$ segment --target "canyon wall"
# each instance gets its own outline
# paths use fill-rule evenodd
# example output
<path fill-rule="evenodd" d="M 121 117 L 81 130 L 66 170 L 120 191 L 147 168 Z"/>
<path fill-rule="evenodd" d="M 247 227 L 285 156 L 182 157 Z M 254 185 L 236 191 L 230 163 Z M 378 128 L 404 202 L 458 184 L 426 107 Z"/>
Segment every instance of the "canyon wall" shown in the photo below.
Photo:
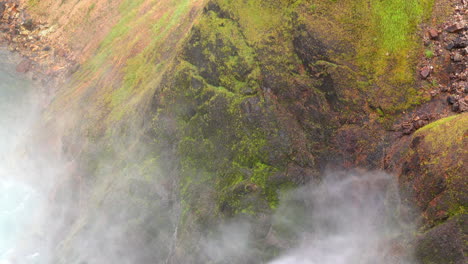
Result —
<path fill-rule="evenodd" d="M 463 150 L 453 157 L 414 158 L 414 152 L 429 153 L 434 146 L 429 140 L 441 133 L 435 124 L 410 136 L 389 130 L 416 107 L 430 100 L 432 84 L 420 79 L 417 69 L 423 50 L 421 24 L 437 25 L 448 16 L 449 1 L 415 0 L 376 1 L 352 0 L 341 1 L 285 0 L 261 1 L 197 0 L 41 1 L 22 1 L 34 20 L 48 23 L 52 29 L 47 37 L 59 45 L 78 64 L 45 111 L 45 127 L 58 137 L 49 141 L 50 135 L 43 135 L 65 158 L 70 165 L 69 173 L 58 185 L 54 199 L 58 201 L 68 197 L 72 207 L 55 209 L 67 221 L 58 225 L 59 234 L 55 238 L 57 263 L 104 259 L 117 253 L 127 257 L 123 249 L 142 253 L 124 260 L 133 263 L 151 263 L 156 257 L 170 263 L 189 263 L 192 257 L 205 264 L 210 260 L 201 247 L 204 231 L 235 218 L 240 218 L 254 226 L 256 243 L 249 252 L 232 260 L 238 263 L 267 261 L 281 251 L 281 235 L 270 240 L 275 228 L 270 217 L 278 206 L 280 191 L 319 180 L 324 170 L 331 168 L 388 169 L 398 174 L 403 192 L 419 185 L 418 178 L 428 162 L 443 160 L 438 168 L 428 168 L 437 179 L 448 167 L 456 171 L 453 177 L 466 185 L 463 169 Z M 443 217 L 432 217 L 427 206 L 438 195 L 427 197 L 417 190 L 408 192 L 408 206 L 419 208 L 430 223 L 419 247 L 422 263 L 444 263 L 430 256 L 424 239 L 462 216 L 467 202 L 460 201 L 450 205 Z M 125 228 L 117 237 L 106 237 L 102 243 L 113 242 L 106 251 L 83 255 L 80 241 L 91 239 L 100 229 Z M 458 129 L 452 141 L 446 141 L 447 149 L 457 148 L 466 137 L 466 113 L 449 121 Z M 458 184 L 445 186 L 445 193 L 458 192 Z M 452 257 L 456 262 L 465 257 L 461 248 L 462 253 Z M 400 168 L 398 158 L 409 161 Z M 388 157 L 388 148 L 399 155 Z M 425 184 L 435 188 L 432 177 Z M 463 232 L 459 232 L 456 239 L 463 239 Z M 160 241 L 171 241 L 162 247 Z"/>

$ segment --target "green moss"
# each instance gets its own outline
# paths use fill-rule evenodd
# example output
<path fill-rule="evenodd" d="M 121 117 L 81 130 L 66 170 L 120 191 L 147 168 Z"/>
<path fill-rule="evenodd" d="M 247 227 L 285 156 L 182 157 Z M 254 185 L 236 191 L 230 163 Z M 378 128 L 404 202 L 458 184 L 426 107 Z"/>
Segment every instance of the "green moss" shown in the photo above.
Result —
<path fill-rule="evenodd" d="M 466 126 L 468 123 L 468 114 L 461 114 L 459 115 L 455 115 L 441 119 L 435 122 L 429 124 L 418 130 L 415 134 L 415 136 L 421 135 L 425 135 L 425 141 L 430 143 L 435 149 L 441 146 L 446 146 L 448 147 L 457 146 L 459 142 L 461 142 L 466 132 Z"/>
<path fill-rule="evenodd" d="M 304 7 L 312 5 L 316 6 L 314 13 L 302 12 L 304 19 L 310 23 L 312 28 L 325 38 L 354 48 L 353 52 L 338 54 L 337 60 L 350 62 L 359 67 L 357 72 L 360 77 L 361 86 L 365 92 L 365 96 L 377 106 L 381 107 L 390 117 L 395 113 L 407 109 L 424 101 L 420 93 L 413 88 L 415 84 L 414 74 L 417 61 L 422 48 L 415 32 L 422 21 L 429 18 L 432 12 L 433 0 L 419 1 L 415 0 L 409 1 L 400 0 L 394 1 L 376 1 L 350 0 L 333 2 L 327 1 L 316 1 L 312 0 L 305 3 Z M 361 85 L 367 82 L 366 87 Z"/>
<path fill-rule="evenodd" d="M 436 210 L 443 210 L 451 217 L 466 213 L 466 208 L 467 204 L 464 200 L 467 185 L 466 178 L 466 166 L 462 157 L 466 157 L 468 153 L 465 147 L 467 140 L 466 141 L 468 118 L 468 114 L 464 114 L 454 115 L 434 122 L 416 131 L 413 137 L 418 138 L 423 141 L 417 146 L 417 153 L 409 153 L 409 159 L 418 153 L 420 157 L 419 170 L 416 175 L 422 179 L 435 176 L 444 178 L 444 193 L 431 194 L 433 199 L 440 195 Z M 439 224 L 445 222 L 445 219 L 436 221 L 429 219 L 430 223 Z"/>

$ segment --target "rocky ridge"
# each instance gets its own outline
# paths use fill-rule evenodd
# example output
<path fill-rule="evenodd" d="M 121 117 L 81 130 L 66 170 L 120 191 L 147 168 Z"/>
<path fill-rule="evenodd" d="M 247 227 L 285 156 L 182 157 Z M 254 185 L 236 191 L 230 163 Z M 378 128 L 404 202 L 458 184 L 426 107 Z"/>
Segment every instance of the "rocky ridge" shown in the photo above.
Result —
<path fill-rule="evenodd" d="M 7 0 L 5 1 L 0 1 L 0 44 L 6 45 L 10 51 L 19 53 L 24 59 L 17 65 L 16 70 L 21 73 L 27 74 L 34 80 L 39 80 L 44 84 L 52 80 L 56 81 L 67 76 L 76 71 L 78 66 L 75 61 L 75 59 L 70 50 L 66 45 L 49 38 L 49 34 L 54 31 L 54 28 L 41 21 L 35 21 L 17 1 L 13 0 Z"/>

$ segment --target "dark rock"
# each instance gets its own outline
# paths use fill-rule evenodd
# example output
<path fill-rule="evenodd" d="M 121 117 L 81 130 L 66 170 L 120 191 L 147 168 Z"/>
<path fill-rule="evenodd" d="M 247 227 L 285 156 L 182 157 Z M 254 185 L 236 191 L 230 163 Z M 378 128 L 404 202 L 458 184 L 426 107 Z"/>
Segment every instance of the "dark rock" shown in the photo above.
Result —
<path fill-rule="evenodd" d="M 457 102 L 453 104 L 452 107 L 452 111 L 455 112 L 459 112 L 460 110 L 460 106 L 458 102 Z"/>
<path fill-rule="evenodd" d="M 462 215 L 437 226 L 426 233 L 418 239 L 415 250 L 417 259 L 421 261 L 421 263 L 428 264 L 445 264 L 449 263 L 456 264 L 468 263 L 464 253 L 466 247 L 462 237 L 466 237 L 466 228 L 468 215 Z"/>
<path fill-rule="evenodd" d="M 36 27 L 32 19 L 28 19 L 23 23 L 23 27 L 28 30 L 31 31 L 33 31 L 35 28 Z"/>
<path fill-rule="evenodd" d="M 423 67 L 420 71 L 420 74 L 423 79 L 424 79 L 428 78 L 431 72 L 431 68 L 427 66 Z"/>
<path fill-rule="evenodd" d="M 424 137 L 420 136 L 418 136 L 412 139 L 414 140 L 411 141 L 411 145 L 410 145 L 412 149 L 414 149 L 418 147 Z"/>
<path fill-rule="evenodd" d="M 457 99 L 453 96 L 448 96 L 447 98 L 447 102 L 452 105 L 456 103 Z"/>
<path fill-rule="evenodd" d="M 450 33 L 455 33 L 463 30 L 464 28 L 463 24 L 461 23 L 455 23 L 445 28 L 446 31 Z"/>
<path fill-rule="evenodd" d="M 435 29 L 431 28 L 430 30 L 429 28 L 428 34 L 430 38 L 434 40 L 437 39 L 438 39 L 439 35 L 438 31 Z"/>
<path fill-rule="evenodd" d="M 449 50 L 456 49 L 460 49 L 464 48 L 468 46 L 468 40 L 458 37 L 452 42 L 450 43 L 445 47 Z"/>
<path fill-rule="evenodd" d="M 50 51 L 51 49 L 51 47 L 49 46 L 47 46 L 43 48 L 43 51 Z"/>
<path fill-rule="evenodd" d="M 418 120 L 414 122 L 414 128 L 417 129 L 418 129 L 426 125 L 428 122 L 424 120 Z"/>
<path fill-rule="evenodd" d="M 327 49 L 324 43 L 308 30 L 305 25 L 300 25 L 297 30 L 298 32 L 293 40 L 294 49 L 296 53 L 303 63 L 303 64 L 310 74 L 314 75 L 321 71 L 313 66 L 318 60 L 329 61 L 327 54 Z"/>
<path fill-rule="evenodd" d="M 402 127 L 402 132 L 404 135 L 408 135 L 412 133 L 414 130 L 414 126 L 412 122 L 406 122 L 402 124 L 401 129 Z"/>
<path fill-rule="evenodd" d="M 4 2 L 0 2 L 0 16 L 3 15 L 3 14 L 5 10 L 5 3 Z"/>
<path fill-rule="evenodd" d="M 19 63 L 16 68 L 16 71 L 20 73 L 26 73 L 30 71 L 32 67 L 32 61 L 28 59 L 25 59 Z"/>

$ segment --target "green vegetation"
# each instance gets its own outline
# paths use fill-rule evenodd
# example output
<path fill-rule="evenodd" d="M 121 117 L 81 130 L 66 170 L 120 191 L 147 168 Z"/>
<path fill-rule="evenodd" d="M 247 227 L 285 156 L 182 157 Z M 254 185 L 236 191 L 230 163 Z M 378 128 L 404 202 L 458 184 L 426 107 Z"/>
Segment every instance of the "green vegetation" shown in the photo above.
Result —
<path fill-rule="evenodd" d="M 345 123 L 355 124 L 356 119 L 376 118 L 382 122 L 424 100 L 415 86 L 415 69 L 417 58 L 423 51 L 416 34 L 418 24 L 430 16 L 433 0 L 342 0 L 338 1 L 308 0 L 246 0 L 242 1 L 214 0 L 209 2 L 184 0 L 124 0 L 119 4 L 120 17 L 93 55 L 73 76 L 71 88 L 62 93 L 57 101 L 64 104 L 73 102 L 78 109 L 85 105 L 80 128 L 89 140 L 89 148 L 104 138 L 103 148 L 119 143 L 134 148 L 94 156 L 90 152 L 83 160 L 90 168 L 90 174 L 96 174 L 109 159 L 118 164 L 122 172 L 95 185 L 93 200 L 98 201 L 111 194 L 117 177 L 122 183 L 131 180 L 122 175 L 131 170 L 144 170 L 137 180 L 147 182 L 160 181 L 158 171 L 178 184 L 182 210 L 181 237 L 200 227 L 212 226 L 224 218 L 236 216 L 255 217 L 262 214 L 271 214 L 278 206 L 278 192 L 299 183 L 294 177 L 313 177 L 318 169 L 318 160 L 329 157 L 331 139 L 338 126 Z M 138 148 L 139 144 L 146 144 L 151 153 L 134 159 L 135 165 L 126 164 L 127 155 Z M 147 200 L 134 198 L 132 205 L 152 209 Z M 96 7 L 93 2 L 86 11 L 91 14 Z M 294 174 L 289 168 L 307 168 Z M 138 142 L 140 136 L 148 137 L 144 143 Z M 371 145 L 364 139 L 361 145 Z"/>
<path fill-rule="evenodd" d="M 314 13 L 305 17 L 309 19 L 315 18 L 320 22 L 322 18 L 332 24 L 331 29 L 328 23 L 324 25 L 312 22 L 313 26 L 321 34 L 331 34 L 332 38 L 342 41 L 349 41 L 356 53 L 345 53 L 345 57 L 360 67 L 359 76 L 368 80 L 368 85 L 362 86 L 369 100 L 376 107 L 380 107 L 386 112 L 391 114 L 408 108 L 415 104 L 421 103 L 423 99 L 414 88 L 414 73 L 419 51 L 421 47 L 415 34 L 418 24 L 430 17 L 433 4 L 433 0 L 409 0 L 383 1 L 375 0 L 369 1 L 349 0 L 332 3 L 328 1 L 309 1 L 318 7 Z M 343 26 L 341 30 L 338 25 Z"/>
<path fill-rule="evenodd" d="M 75 74 L 73 85 L 76 88 L 61 96 L 70 100 L 80 94 L 89 94 L 94 87 L 100 87 L 92 99 L 99 107 L 93 111 L 102 112 L 102 107 L 106 107 L 108 127 L 112 127 L 114 122 L 121 120 L 124 115 L 128 115 L 136 110 L 138 104 L 154 91 L 175 53 L 177 46 L 181 44 L 179 40 L 186 34 L 191 22 L 187 17 L 191 6 L 189 1 L 153 1 L 151 8 L 141 15 L 142 8 L 147 8 L 148 2 L 143 0 L 133 1 L 127 0 L 120 3 L 121 18 L 102 42 L 95 55 L 82 66 L 80 71 Z M 92 10 L 95 4 L 91 4 L 88 10 Z M 82 99 L 88 100 L 87 96 L 81 96 Z"/>
<path fill-rule="evenodd" d="M 414 137 L 422 137 L 424 142 L 420 148 L 424 153 L 421 163 L 424 174 L 436 174 L 445 176 L 447 194 L 443 199 L 443 206 L 440 210 L 445 210 L 449 216 L 454 216 L 462 214 L 466 211 L 467 204 L 462 201 L 465 194 L 466 182 L 465 176 L 466 170 L 464 160 L 456 157 L 466 157 L 468 154 L 468 150 L 464 147 L 467 141 L 466 132 L 467 134 L 468 114 L 460 114 L 441 119 L 422 128 L 415 133 Z"/>
<path fill-rule="evenodd" d="M 424 53 L 426 58 L 429 58 L 430 59 L 434 57 L 434 52 L 432 50 L 426 49 Z"/>

